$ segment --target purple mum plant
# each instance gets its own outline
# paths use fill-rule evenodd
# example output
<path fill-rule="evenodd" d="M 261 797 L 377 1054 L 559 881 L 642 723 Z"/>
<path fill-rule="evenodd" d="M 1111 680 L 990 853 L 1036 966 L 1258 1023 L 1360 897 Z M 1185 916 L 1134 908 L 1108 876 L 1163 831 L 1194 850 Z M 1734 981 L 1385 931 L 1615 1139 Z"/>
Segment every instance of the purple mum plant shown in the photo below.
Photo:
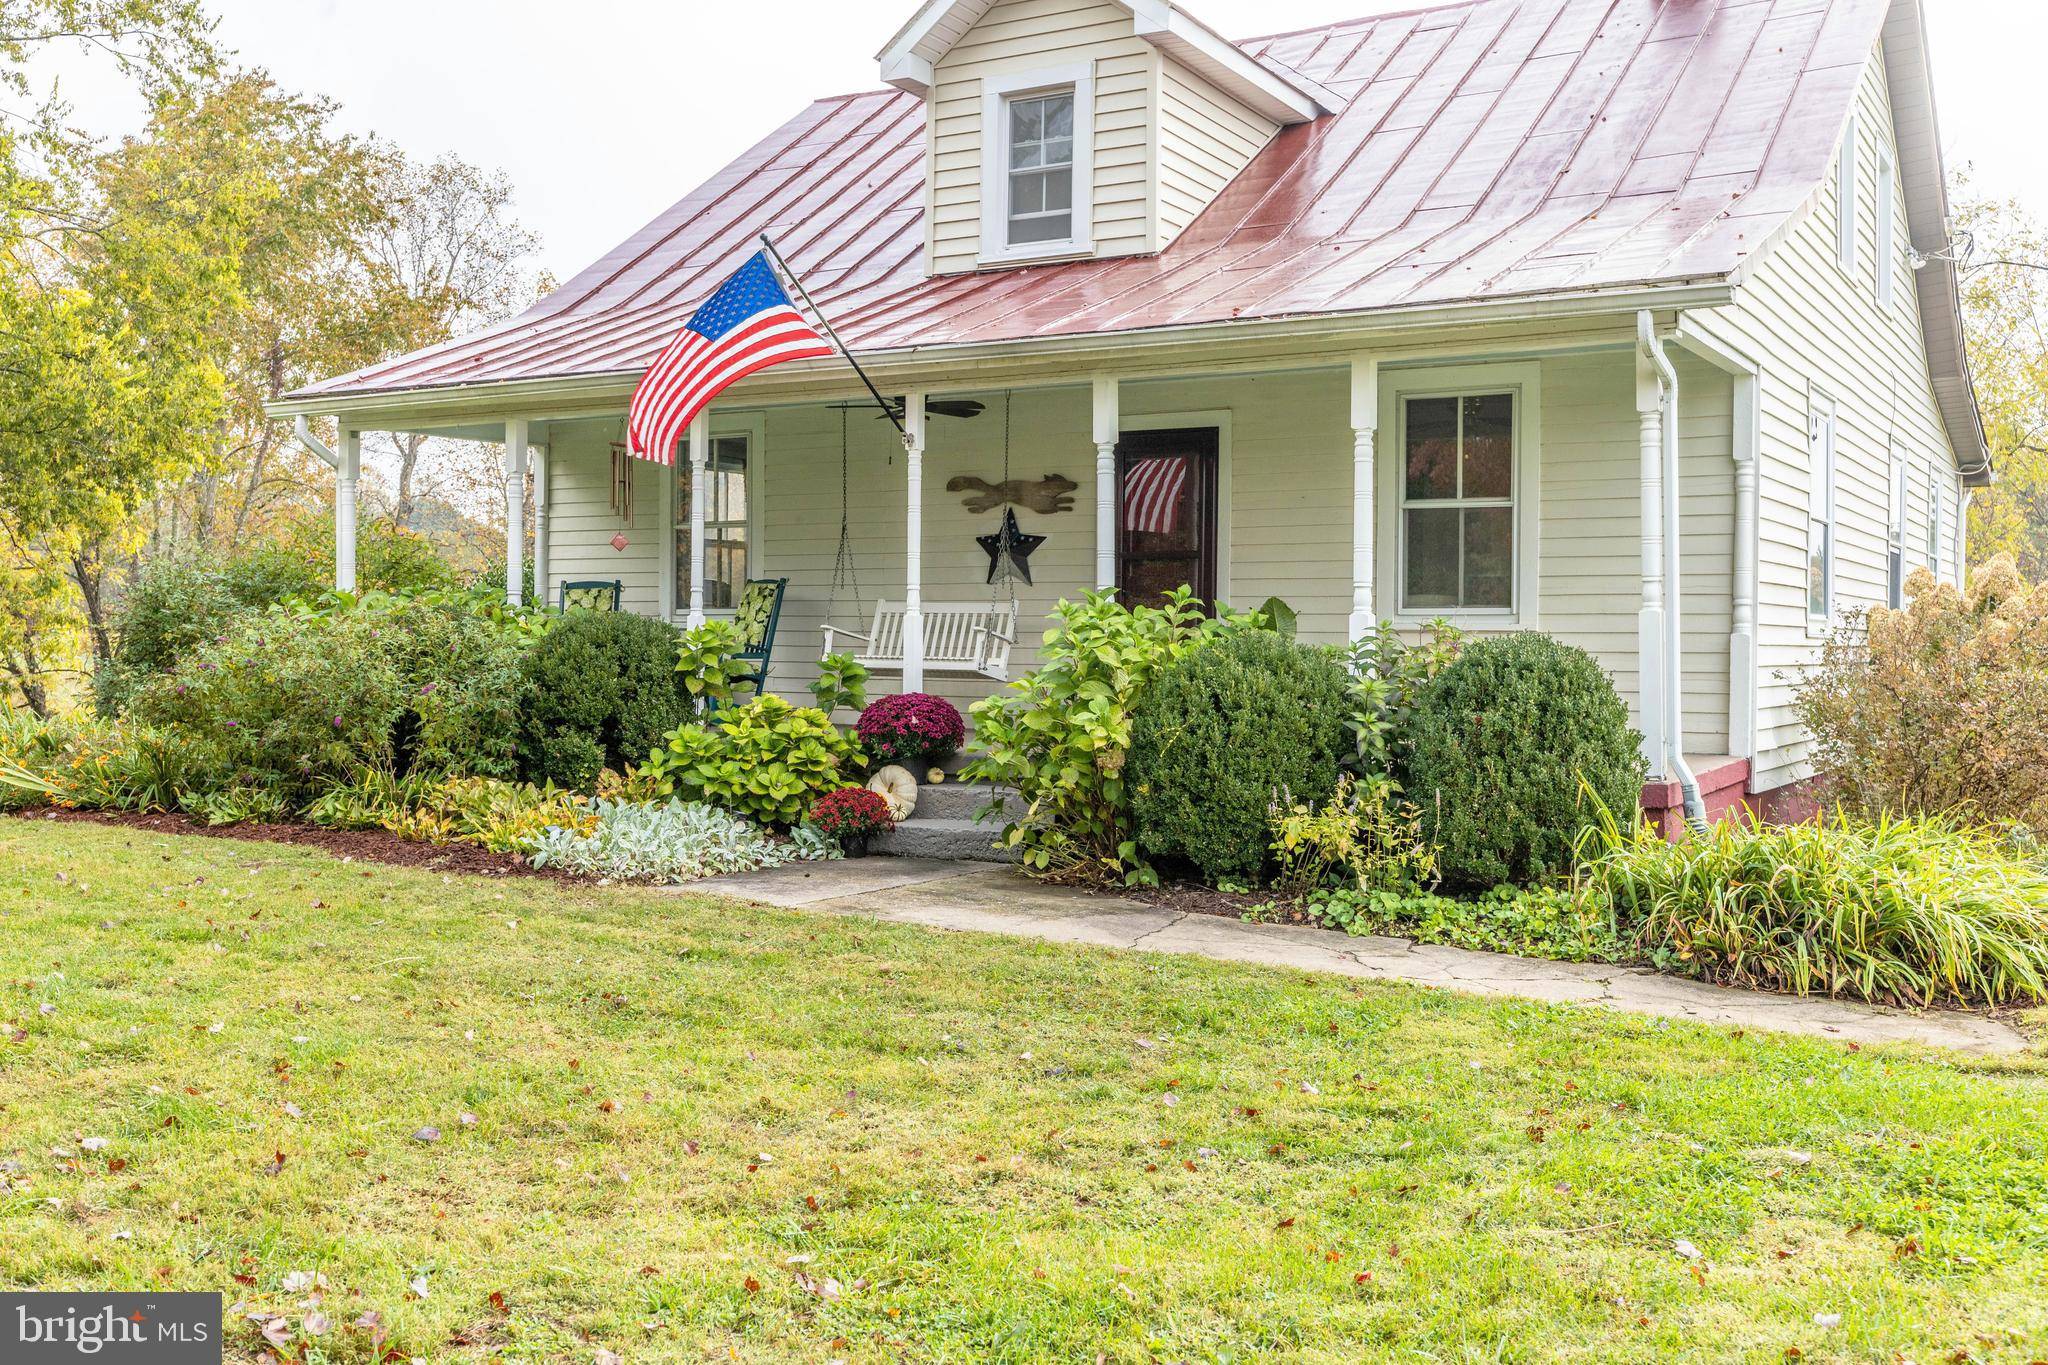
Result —
<path fill-rule="evenodd" d="M 959 710 L 942 698 L 924 693 L 909 693 L 877 698 L 861 713 L 855 728 L 863 747 L 877 763 L 919 766 L 938 763 L 957 751 L 965 739 L 965 722 Z"/>

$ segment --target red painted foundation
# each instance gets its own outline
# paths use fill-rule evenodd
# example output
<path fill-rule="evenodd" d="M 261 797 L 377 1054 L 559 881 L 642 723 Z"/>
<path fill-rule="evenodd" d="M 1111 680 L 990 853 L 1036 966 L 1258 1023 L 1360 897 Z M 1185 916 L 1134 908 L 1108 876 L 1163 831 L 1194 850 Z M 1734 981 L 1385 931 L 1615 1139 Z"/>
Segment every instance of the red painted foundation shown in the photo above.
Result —
<path fill-rule="evenodd" d="M 1807 779 L 1758 793 L 1750 792 L 1751 765 L 1748 759 L 1726 758 L 1701 763 L 1695 770 L 1708 820 L 1756 821 L 1767 824 L 1789 824 L 1812 820 L 1821 810 L 1823 793 L 1818 779 Z M 1676 839 L 1685 832 L 1683 794 L 1679 782 L 1674 780 L 1646 783 L 1640 800 L 1645 817 L 1668 839 Z"/>
<path fill-rule="evenodd" d="M 1747 758 L 1725 758 L 1698 765 L 1694 770 L 1709 821 L 1729 819 L 1744 820 L 1754 818 L 1748 788 L 1752 765 Z M 1643 789 L 1641 804 L 1645 816 L 1668 839 L 1677 839 L 1685 830 L 1683 794 L 1679 781 L 1674 780 L 1648 782 Z"/>

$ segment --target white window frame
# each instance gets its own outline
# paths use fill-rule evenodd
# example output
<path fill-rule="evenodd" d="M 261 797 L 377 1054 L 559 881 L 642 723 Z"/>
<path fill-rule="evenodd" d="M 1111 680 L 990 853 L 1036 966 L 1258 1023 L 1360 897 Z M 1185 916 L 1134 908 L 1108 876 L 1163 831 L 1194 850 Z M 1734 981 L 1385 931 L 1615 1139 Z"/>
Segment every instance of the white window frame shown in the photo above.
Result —
<path fill-rule="evenodd" d="M 1818 633 L 1833 623 L 1837 615 L 1837 566 L 1839 555 L 1836 488 L 1839 463 L 1840 420 L 1838 404 L 1829 396 L 1815 389 L 1809 393 L 1809 514 L 1807 522 L 1807 552 L 1803 561 L 1802 584 L 1810 633 Z M 1815 535 L 1821 536 L 1823 551 L 1822 589 L 1824 610 L 1816 613 L 1812 604 L 1812 565 L 1816 550 Z"/>
<path fill-rule="evenodd" d="M 1889 146 L 1879 145 L 1876 173 L 1876 207 L 1875 232 L 1877 248 L 1875 295 L 1880 307 L 1892 307 L 1896 298 L 1895 279 L 1902 253 L 1898 249 L 1895 206 L 1896 188 L 1895 160 Z"/>
<path fill-rule="evenodd" d="M 719 438 L 744 437 L 748 440 L 747 533 L 747 580 L 767 577 L 762 537 L 765 454 L 765 414 L 760 412 L 713 412 L 709 434 L 714 447 Z M 688 614 L 689 564 L 677 551 L 677 534 L 688 525 L 678 520 L 678 497 L 682 480 L 689 474 L 687 436 L 664 483 L 664 604 L 672 623 L 681 624 Z M 732 619 L 736 609 L 706 607 L 706 617 Z"/>
<path fill-rule="evenodd" d="M 1440 618 L 1474 631 L 1540 630 L 1541 424 L 1541 366 L 1535 362 L 1405 368 L 1390 360 L 1382 364 L 1377 467 L 1376 576 L 1383 602 L 1391 599 L 1392 610 L 1382 612 L 1398 628 L 1415 629 Z M 1515 546 L 1511 606 L 1507 608 L 1407 609 L 1404 604 L 1406 552 L 1405 408 L 1410 399 L 1471 396 L 1506 392 L 1514 395 L 1515 441 L 1512 493 Z"/>
<path fill-rule="evenodd" d="M 1837 263 L 1843 271 L 1853 273 L 1857 264 L 1858 203 L 1857 188 L 1857 166 L 1859 131 L 1859 119 L 1852 112 L 1837 161 L 1835 171 L 1837 248 Z"/>
<path fill-rule="evenodd" d="M 1094 64 L 1087 62 L 986 77 L 982 82 L 981 235 L 978 259 L 982 265 L 1006 265 L 1092 254 L 1094 91 Z M 1069 239 L 1013 245 L 1008 244 L 1010 131 L 1008 108 L 1011 99 L 1071 92 L 1073 98 L 1073 231 Z"/>

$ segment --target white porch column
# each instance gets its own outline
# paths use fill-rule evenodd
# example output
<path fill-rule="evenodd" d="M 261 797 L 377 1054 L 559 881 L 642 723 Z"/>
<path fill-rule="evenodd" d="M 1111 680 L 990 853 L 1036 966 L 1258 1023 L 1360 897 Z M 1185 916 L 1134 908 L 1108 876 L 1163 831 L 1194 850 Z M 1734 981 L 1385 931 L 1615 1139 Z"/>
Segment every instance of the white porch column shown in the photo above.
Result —
<path fill-rule="evenodd" d="M 708 411 L 699 414 L 689 429 L 690 496 L 689 501 L 690 573 L 686 627 L 693 629 L 704 624 L 705 618 L 705 494 L 710 442 L 710 420 Z"/>
<path fill-rule="evenodd" d="M 921 531 L 923 487 L 922 461 L 925 447 L 926 429 L 925 394 L 919 391 L 907 392 L 904 402 L 904 444 L 907 458 L 906 561 L 905 610 L 903 620 L 903 691 L 920 693 L 924 687 L 924 621 L 922 607 Z"/>
<path fill-rule="evenodd" d="M 1348 623 L 1349 639 L 1355 641 L 1370 635 L 1378 625 L 1374 594 L 1376 542 L 1375 507 L 1375 441 L 1379 406 L 1378 361 L 1369 355 L 1353 356 L 1351 367 L 1351 423 L 1354 440 L 1353 460 L 1352 601 Z"/>
<path fill-rule="evenodd" d="M 548 483 L 550 448 L 544 444 L 532 447 L 534 506 L 533 553 L 535 588 L 535 605 L 546 607 L 553 600 L 549 585 L 549 544 Z"/>
<path fill-rule="evenodd" d="M 1117 514 L 1116 449 L 1120 433 L 1119 384 L 1115 377 L 1096 377 L 1093 382 L 1093 437 L 1096 452 L 1095 471 L 1096 475 L 1095 498 L 1096 508 L 1095 585 L 1098 590 L 1113 590 L 1117 584 L 1117 555 L 1116 536 Z"/>
<path fill-rule="evenodd" d="M 341 426 L 337 432 L 335 523 L 335 586 L 338 591 L 355 592 L 357 585 L 358 488 L 360 469 L 361 441 L 360 432 Z"/>
<path fill-rule="evenodd" d="M 504 459 L 505 491 L 507 514 L 506 599 L 508 604 L 516 608 L 524 604 L 524 530 L 525 480 L 529 457 L 528 441 L 529 425 L 527 419 L 509 419 L 506 424 Z"/>
<path fill-rule="evenodd" d="M 1665 631 L 1662 460 L 1663 436 L 1662 395 L 1658 371 L 1641 347 L 1637 349 L 1636 404 L 1639 417 L 1641 605 L 1639 609 L 1638 720 L 1651 778 L 1666 776 L 1665 711 L 1663 692 Z"/>
<path fill-rule="evenodd" d="M 1757 663 L 1759 474 L 1760 430 L 1759 375 L 1749 372 L 1732 377 L 1734 483 L 1736 503 L 1732 574 L 1729 705 L 1728 735 L 1731 753 L 1738 757 L 1756 757 L 1756 683 Z"/>

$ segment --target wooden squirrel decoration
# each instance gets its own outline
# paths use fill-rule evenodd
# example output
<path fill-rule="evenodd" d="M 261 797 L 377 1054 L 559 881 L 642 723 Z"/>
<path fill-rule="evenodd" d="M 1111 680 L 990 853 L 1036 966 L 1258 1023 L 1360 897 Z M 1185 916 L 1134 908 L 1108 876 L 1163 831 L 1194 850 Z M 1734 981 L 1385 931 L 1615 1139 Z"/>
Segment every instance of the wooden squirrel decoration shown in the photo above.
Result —
<path fill-rule="evenodd" d="M 977 514 L 990 511 L 1005 504 L 1014 504 L 1043 515 L 1068 512 L 1074 509 L 1074 494 L 1078 486 L 1073 480 L 1059 474 L 1049 474 L 1040 480 L 1010 479 L 996 485 L 975 476 L 955 476 L 945 485 L 949 492 L 971 494 L 962 501 L 967 510 Z"/>

